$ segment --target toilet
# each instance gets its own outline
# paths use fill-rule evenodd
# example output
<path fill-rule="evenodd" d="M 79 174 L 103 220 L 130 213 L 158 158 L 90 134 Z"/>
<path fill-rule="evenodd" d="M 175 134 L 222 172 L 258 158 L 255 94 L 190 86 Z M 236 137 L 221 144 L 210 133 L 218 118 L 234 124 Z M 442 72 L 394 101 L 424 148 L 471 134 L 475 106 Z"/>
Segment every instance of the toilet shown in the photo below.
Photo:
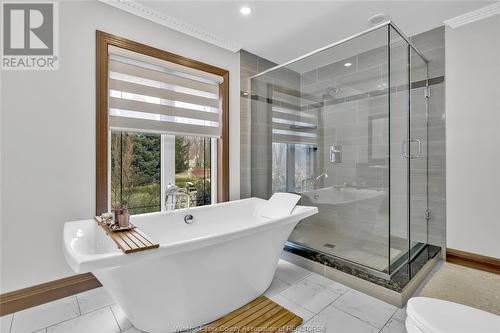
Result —
<path fill-rule="evenodd" d="M 447 301 L 432 298 L 422 297 L 414 297 L 409 300 L 407 304 L 407 311 L 406 328 L 409 333 L 500 333 L 500 316 L 467 306 Z"/>

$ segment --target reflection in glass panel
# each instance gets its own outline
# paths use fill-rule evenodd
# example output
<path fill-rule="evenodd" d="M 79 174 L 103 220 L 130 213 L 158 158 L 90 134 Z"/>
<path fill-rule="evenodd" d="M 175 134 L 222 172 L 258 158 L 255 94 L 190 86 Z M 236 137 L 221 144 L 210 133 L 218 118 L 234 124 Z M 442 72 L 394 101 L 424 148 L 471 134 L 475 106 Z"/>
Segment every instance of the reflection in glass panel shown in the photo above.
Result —
<path fill-rule="evenodd" d="M 389 265 L 388 212 L 388 95 L 388 65 L 387 26 L 359 38 L 316 54 L 251 80 L 254 97 L 252 113 L 252 133 L 258 133 L 252 139 L 252 152 L 266 152 L 266 144 L 272 145 L 272 191 L 302 192 L 302 204 L 318 206 L 319 214 L 303 221 L 295 229 L 288 241 L 324 253 L 334 255 L 382 271 L 387 270 Z M 252 189 L 254 196 L 266 192 L 265 198 L 270 196 L 260 179 L 265 176 L 256 172 L 252 176 Z M 266 165 L 266 154 L 252 154 L 252 162 L 257 169 Z"/>
<path fill-rule="evenodd" d="M 285 143 L 281 143 L 273 142 L 272 145 L 272 192 L 286 192 L 287 168 L 287 146 Z"/>

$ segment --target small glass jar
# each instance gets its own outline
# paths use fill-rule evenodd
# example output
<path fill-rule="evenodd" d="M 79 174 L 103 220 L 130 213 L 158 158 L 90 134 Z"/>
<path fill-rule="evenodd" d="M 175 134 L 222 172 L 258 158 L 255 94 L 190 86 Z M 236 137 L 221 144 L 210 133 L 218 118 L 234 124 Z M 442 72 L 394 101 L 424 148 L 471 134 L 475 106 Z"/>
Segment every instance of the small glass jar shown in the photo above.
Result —
<path fill-rule="evenodd" d="M 119 228 L 126 228 L 130 226 L 130 216 L 129 212 L 127 208 L 117 208 L 115 209 L 114 210 L 114 218 L 115 224 L 117 224 Z"/>

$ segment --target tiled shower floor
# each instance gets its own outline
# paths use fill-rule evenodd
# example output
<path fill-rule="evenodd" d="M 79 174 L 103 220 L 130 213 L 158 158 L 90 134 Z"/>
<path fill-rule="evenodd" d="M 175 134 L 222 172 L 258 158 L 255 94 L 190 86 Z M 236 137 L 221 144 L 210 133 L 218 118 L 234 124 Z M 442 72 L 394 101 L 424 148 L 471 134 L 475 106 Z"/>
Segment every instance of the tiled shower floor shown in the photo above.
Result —
<path fill-rule="evenodd" d="M 387 252 L 388 247 L 387 243 L 378 242 L 367 239 L 356 238 L 343 234 L 336 230 L 324 227 L 302 223 L 295 228 L 290 238 L 291 241 L 322 252 L 365 265 L 380 271 L 386 270 L 388 266 Z M 391 247 L 391 263 L 395 261 L 399 256 L 403 254 L 402 250 Z"/>
<path fill-rule="evenodd" d="M 406 315 L 404 309 L 399 309 L 391 305 L 284 261 L 280 261 L 273 282 L 265 294 L 273 300 L 303 318 L 303 324 L 296 332 L 362 333 L 367 332 L 405 332 L 404 323 Z M 119 332 L 135 333 L 142 332 L 134 328 L 118 305 L 114 303 L 103 287 L 70 297 L 1 317 L 1 333 L 35 332 L 40 333 L 96 333 Z"/>

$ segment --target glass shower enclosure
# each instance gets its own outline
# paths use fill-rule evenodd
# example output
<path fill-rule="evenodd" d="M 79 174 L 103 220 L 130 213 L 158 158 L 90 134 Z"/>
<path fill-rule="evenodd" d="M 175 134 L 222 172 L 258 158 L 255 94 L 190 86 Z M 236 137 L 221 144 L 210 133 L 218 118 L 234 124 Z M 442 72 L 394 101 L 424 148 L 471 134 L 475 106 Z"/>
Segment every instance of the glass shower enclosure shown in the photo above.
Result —
<path fill-rule="evenodd" d="M 428 116 L 427 73 L 427 61 L 393 23 L 387 22 L 352 37 L 317 50 L 288 63 L 274 67 L 251 78 L 252 99 L 251 120 L 251 175 L 252 195 L 267 199 L 275 192 L 292 192 L 302 194 L 301 204 L 317 206 L 320 213 L 303 221 L 296 227 L 288 241 L 287 246 L 305 249 L 344 260 L 389 277 L 414 257 L 427 243 L 428 202 L 427 120 Z"/>

